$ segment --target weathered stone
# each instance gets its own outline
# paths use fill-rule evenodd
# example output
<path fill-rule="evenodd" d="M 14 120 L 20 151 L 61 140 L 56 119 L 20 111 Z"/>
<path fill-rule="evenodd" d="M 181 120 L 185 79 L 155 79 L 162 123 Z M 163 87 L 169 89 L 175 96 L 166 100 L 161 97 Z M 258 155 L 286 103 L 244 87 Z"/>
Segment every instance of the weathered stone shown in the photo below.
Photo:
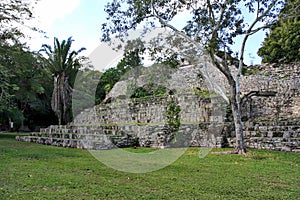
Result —
<path fill-rule="evenodd" d="M 116 147 L 132 145 L 131 139 L 138 140 L 140 146 L 161 147 L 168 147 L 171 140 L 175 137 L 174 133 L 170 135 L 168 130 L 166 113 L 168 108 L 168 102 L 171 96 L 175 98 L 182 111 L 179 113 L 181 125 L 177 134 L 180 145 L 222 147 L 225 139 L 229 146 L 235 146 L 235 134 L 231 124 L 223 124 L 225 118 L 223 108 L 226 103 L 219 101 L 219 97 L 197 96 L 193 89 L 198 88 L 207 89 L 205 80 L 201 79 L 201 71 L 199 66 L 186 66 L 178 69 L 169 71 L 164 80 L 160 81 L 171 93 L 164 96 L 152 97 L 144 99 L 128 99 L 127 90 L 133 79 L 124 80 L 116 84 L 105 103 L 83 111 L 77 116 L 71 124 L 64 126 L 51 126 L 45 129 L 41 129 L 39 133 L 32 133 L 30 137 L 17 137 L 16 140 L 34 142 L 50 145 L 90 149 L 107 149 Z M 241 81 L 241 93 L 246 96 L 242 103 L 246 146 L 253 148 L 259 148 L 281 150 L 288 148 L 292 151 L 299 149 L 300 125 L 299 119 L 300 115 L 300 64 L 279 66 L 275 65 L 254 66 L 252 70 L 259 73 L 249 76 L 242 76 Z M 166 75 L 157 68 L 155 73 L 150 76 L 142 75 L 135 80 L 138 87 L 142 86 L 153 81 L 153 77 L 162 77 Z M 213 76 L 215 83 L 220 86 L 223 92 L 228 91 L 228 85 L 224 76 Z M 133 138 L 128 140 L 128 134 Z"/>

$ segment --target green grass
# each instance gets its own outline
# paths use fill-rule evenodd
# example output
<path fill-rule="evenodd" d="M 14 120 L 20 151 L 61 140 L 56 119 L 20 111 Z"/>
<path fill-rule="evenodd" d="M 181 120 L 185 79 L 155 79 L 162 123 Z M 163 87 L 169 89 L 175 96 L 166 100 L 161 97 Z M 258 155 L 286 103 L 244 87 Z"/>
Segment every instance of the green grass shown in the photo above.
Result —
<path fill-rule="evenodd" d="M 131 174 L 117 171 L 107 167 L 94 158 L 87 150 L 61 148 L 36 144 L 19 142 L 14 140 L 15 134 L 10 133 L 4 134 L 0 132 L 0 199 L 129 199 L 231 199 L 300 199 L 300 154 L 257 150 L 251 150 L 250 155 L 246 157 L 238 155 L 216 155 L 210 154 L 200 160 L 198 156 L 199 149 L 191 148 L 173 164 L 163 169 L 148 174 Z M 152 151 L 148 149 L 128 149 L 128 151 L 142 153 Z M 216 149 L 213 151 L 220 151 L 225 149 Z"/>
<path fill-rule="evenodd" d="M 133 148 L 125 148 L 124 150 L 129 152 L 136 153 L 148 153 L 156 151 L 158 149 L 152 148 L 135 148 L 137 149 Z"/>

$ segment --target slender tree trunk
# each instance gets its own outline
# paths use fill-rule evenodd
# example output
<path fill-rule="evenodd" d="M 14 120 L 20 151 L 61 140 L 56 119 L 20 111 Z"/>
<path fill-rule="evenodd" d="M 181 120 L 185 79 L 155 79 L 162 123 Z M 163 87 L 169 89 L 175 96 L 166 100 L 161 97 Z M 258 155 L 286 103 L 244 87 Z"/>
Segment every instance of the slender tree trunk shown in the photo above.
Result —
<path fill-rule="evenodd" d="M 64 125 L 65 123 L 65 89 L 64 84 L 65 80 L 64 73 L 63 71 L 60 75 L 60 86 L 59 84 L 60 90 L 59 88 L 60 92 L 60 96 L 59 96 L 61 99 L 61 103 L 60 107 L 61 111 L 61 121 Z"/>
<path fill-rule="evenodd" d="M 231 96 L 230 100 L 232 111 L 234 123 L 235 130 L 236 136 L 236 146 L 235 151 L 239 153 L 239 154 L 243 154 L 246 153 L 246 148 L 244 142 L 243 126 L 242 121 L 241 108 L 240 101 L 239 86 L 237 82 L 233 82 L 235 83 L 229 87 L 231 87 Z"/>
<path fill-rule="evenodd" d="M 62 125 L 61 114 L 60 110 L 59 110 L 55 113 L 57 113 L 58 121 L 59 125 Z"/>
<path fill-rule="evenodd" d="M 232 75 L 228 66 L 226 64 L 224 67 L 217 61 L 213 51 L 210 51 L 210 56 L 212 60 L 215 65 L 225 76 L 228 81 L 230 88 L 230 98 L 229 102 L 231 106 L 234 123 L 234 125 L 236 136 L 236 148 L 234 152 L 229 152 L 231 153 L 235 153 L 242 154 L 246 153 L 246 148 L 244 142 L 243 127 L 242 123 L 240 94 L 240 87 L 239 80 L 240 76 L 237 76 L 235 79 Z"/>
<path fill-rule="evenodd" d="M 54 86 L 52 96 L 52 100 L 51 105 L 52 109 L 55 113 L 58 119 L 58 124 L 61 125 L 62 123 L 61 103 L 61 99 L 60 94 L 61 96 L 60 85 L 60 81 L 61 81 L 59 76 L 55 76 L 54 79 Z"/>

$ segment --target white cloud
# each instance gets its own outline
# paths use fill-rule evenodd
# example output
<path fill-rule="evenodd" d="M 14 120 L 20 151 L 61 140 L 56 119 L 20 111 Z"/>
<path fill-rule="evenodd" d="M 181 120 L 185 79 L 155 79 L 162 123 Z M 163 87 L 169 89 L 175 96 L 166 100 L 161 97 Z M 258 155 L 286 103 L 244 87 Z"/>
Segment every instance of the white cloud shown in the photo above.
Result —
<path fill-rule="evenodd" d="M 30 27 L 36 27 L 40 30 L 44 31 L 49 38 L 48 39 L 44 37 L 45 35 L 37 32 L 33 32 L 29 30 L 23 30 L 23 32 L 29 34 L 31 38 L 29 41 L 27 41 L 32 50 L 39 50 L 42 44 L 51 44 L 53 41 L 53 29 L 55 25 L 55 21 L 61 19 L 69 15 L 77 9 L 80 5 L 80 0 L 39 0 L 33 11 L 35 19 L 29 21 L 27 25 Z"/>
<path fill-rule="evenodd" d="M 80 0 L 40 0 L 37 4 L 34 11 L 35 15 L 37 18 L 37 22 L 40 26 L 41 29 L 46 29 L 46 31 L 51 28 L 51 27 L 55 21 L 55 20 L 64 18 L 66 16 L 72 13 L 80 4 Z"/>
<path fill-rule="evenodd" d="M 175 16 L 171 22 L 171 25 L 175 26 L 176 28 L 180 30 L 183 29 L 186 24 L 186 23 L 189 19 L 190 21 L 192 17 L 192 15 L 189 10 L 182 10 L 180 13 Z"/>

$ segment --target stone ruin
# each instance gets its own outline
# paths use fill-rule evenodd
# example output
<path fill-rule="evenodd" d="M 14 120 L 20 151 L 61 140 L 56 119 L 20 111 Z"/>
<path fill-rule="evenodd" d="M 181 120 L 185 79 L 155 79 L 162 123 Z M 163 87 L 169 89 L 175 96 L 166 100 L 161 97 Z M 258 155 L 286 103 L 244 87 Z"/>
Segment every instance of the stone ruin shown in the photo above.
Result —
<path fill-rule="evenodd" d="M 102 104 L 83 110 L 70 124 L 63 126 L 54 125 L 41 130 L 37 133 L 31 133 L 30 136 L 16 137 L 17 140 L 57 146 L 88 149 L 108 149 L 120 147 L 141 146 L 158 148 L 187 146 L 212 147 L 235 147 L 235 136 L 229 111 L 226 112 L 227 103 L 218 95 L 211 90 L 203 80 L 199 66 L 183 66 L 176 70 L 168 71 L 167 75 L 159 71 L 151 75 L 140 73 L 137 77 L 134 71 L 134 80 L 130 75 L 116 84 L 106 99 Z M 246 147 L 277 150 L 285 151 L 300 152 L 300 63 L 288 65 L 270 65 L 254 66 L 241 79 L 242 109 Z M 158 76 L 167 77 L 163 80 L 168 92 L 162 95 L 136 99 L 128 98 L 128 88 L 134 81 L 135 87 L 141 87 L 153 80 L 160 81 Z M 178 116 L 180 120 L 180 125 L 175 131 L 168 115 L 171 102 L 180 108 Z M 216 80 L 224 87 L 227 96 L 226 80 L 222 77 Z"/>

